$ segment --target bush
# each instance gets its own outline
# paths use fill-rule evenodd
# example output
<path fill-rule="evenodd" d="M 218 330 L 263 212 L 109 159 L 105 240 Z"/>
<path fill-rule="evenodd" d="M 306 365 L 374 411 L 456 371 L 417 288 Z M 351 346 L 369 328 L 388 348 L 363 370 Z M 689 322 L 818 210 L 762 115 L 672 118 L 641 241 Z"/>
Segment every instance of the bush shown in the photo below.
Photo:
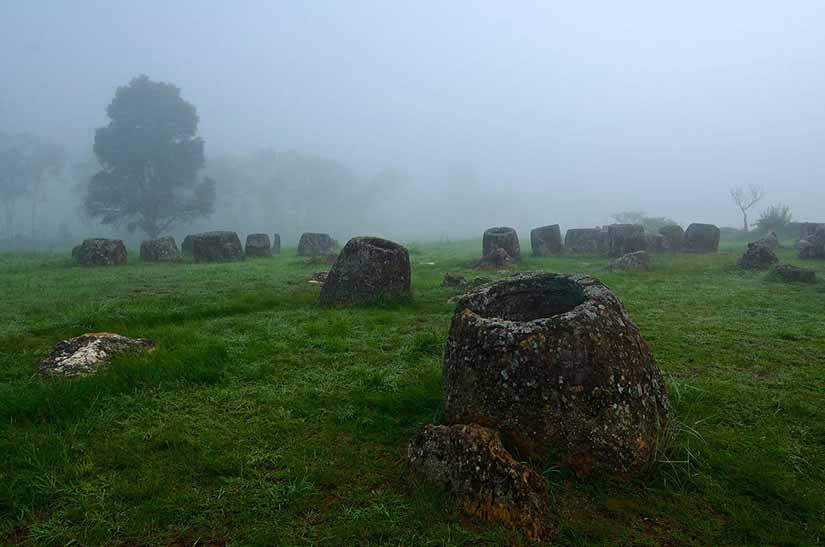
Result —
<path fill-rule="evenodd" d="M 770 206 L 760 214 L 757 224 L 757 231 L 763 234 L 774 232 L 778 234 L 785 233 L 785 229 L 792 219 L 791 212 L 789 206 L 781 203 L 777 203 Z"/>

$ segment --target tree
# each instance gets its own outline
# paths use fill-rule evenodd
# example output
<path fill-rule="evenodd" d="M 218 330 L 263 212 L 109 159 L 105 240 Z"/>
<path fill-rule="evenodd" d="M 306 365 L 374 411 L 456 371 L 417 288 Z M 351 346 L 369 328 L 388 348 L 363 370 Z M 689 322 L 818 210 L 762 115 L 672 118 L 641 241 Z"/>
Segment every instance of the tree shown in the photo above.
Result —
<path fill-rule="evenodd" d="M 5 215 L 4 231 L 8 237 L 12 237 L 15 204 L 18 199 L 26 195 L 31 198 L 31 222 L 32 238 L 35 234 L 37 205 L 44 197 L 44 187 L 47 180 L 60 174 L 64 163 L 63 149 L 59 146 L 30 135 L 18 135 L 12 136 L 0 135 L 0 199 L 3 203 Z"/>
<path fill-rule="evenodd" d="M 0 134 L 0 199 L 3 203 L 4 211 L 4 221 L 3 232 L 7 238 L 13 238 L 13 219 L 15 202 L 26 192 L 24 169 L 25 163 L 23 149 L 19 138 Z"/>
<path fill-rule="evenodd" d="M 210 178 L 199 179 L 199 173 L 205 164 L 204 141 L 197 135 L 198 117 L 195 107 L 181 97 L 179 88 L 169 83 L 155 82 L 143 75 L 132 80 L 129 85 L 118 88 L 113 100 L 107 109 L 110 124 L 95 131 L 94 153 L 103 168 L 90 179 L 85 204 L 87 214 L 105 224 L 119 225 L 124 222 L 129 232 L 139 228 L 152 240 L 171 229 L 175 224 L 211 214 L 214 208 L 215 184 Z"/>
<path fill-rule="evenodd" d="M 45 199 L 45 185 L 48 179 L 57 177 L 62 173 L 65 162 L 65 154 L 63 148 L 58 145 L 36 139 L 31 139 L 29 151 L 26 157 L 25 172 L 29 196 L 31 200 L 31 235 L 34 239 L 36 235 L 36 220 L 38 204 Z"/>
<path fill-rule="evenodd" d="M 785 227 L 792 221 L 792 216 L 789 205 L 778 203 L 770 206 L 760 214 L 757 224 L 757 228 L 760 233 L 764 233 L 773 232 L 779 234 L 783 232 Z"/>
<path fill-rule="evenodd" d="M 744 232 L 749 232 L 748 211 L 750 209 L 764 197 L 765 193 L 764 187 L 756 185 L 749 185 L 747 186 L 741 185 L 730 189 L 730 196 L 732 200 L 742 212 L 743 216 L 743 228 Z"/>

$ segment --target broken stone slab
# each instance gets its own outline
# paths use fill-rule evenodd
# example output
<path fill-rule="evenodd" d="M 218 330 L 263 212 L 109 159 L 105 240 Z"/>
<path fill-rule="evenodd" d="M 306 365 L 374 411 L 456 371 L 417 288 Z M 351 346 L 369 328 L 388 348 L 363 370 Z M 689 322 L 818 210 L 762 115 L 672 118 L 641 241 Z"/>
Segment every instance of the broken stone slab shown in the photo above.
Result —
<path fill-rule="evenodd" d="M 799 267 L 787 264 L 780 264 L 775 267 L 771 273 L 771 276 L 782 281 L 789 282 L 816 283 L 816 271 L 811 268 L 807 268 Z"/>
<path fill-rule="evenodd" d="M 39 365 L 39 373 L 44 376 L 55 377 L 68 377 L 89 375 L 95 372 L 101 367 L 109 363 L 114 356 L 126 353 L 137 353 L 151 351 L 155 348 L 154 342 L 148 339 L 139 338 L 135 339 L 112 333 L 100 332 L 102 333 L 89 333 L 76 337 L 58 342 L 49 356 L 42 360 Z"/>
<path fill-rule="evenodd" d="M 609 261 L 609 268 L 617 270 L 640 271 L 648 271 L 650 268 L 650 261 L 648 253 L 645 251 L 636 251 L 638 252 L 629 253 Z"/>
<path fill-rule="evenodd" d="M 745 253 L 738 259 L 737 264 L 740 268 L 754 270 L 766 270 L 778 263 L 778 258 L 771 248 L 759 241 L 748 243 Z"/>
<path fill-rule="evenodd" d="M 535 540 L 549 535 L 550 529 L 547 525 L 548 501 L 548 491 L 545 479 L 531 468 L 515 460 L 503 445 L 498 432 L 475 424 L 446 426 L 428 424 L 409 443 L 407 449 L 407 459 L 413 473 L 422 480 L 444 487 L 459 500 L 462 508 L 466 514 L 521 530 L 529 538 Z"/>
<path fill-rule="evenodd" d="M 512 259 L 505 249 L 501 248 L 495 248 L 494 250 L 480 259 L 475 265 L 475 269 L 499 269 L 509 267 L 512 263 Z"/>

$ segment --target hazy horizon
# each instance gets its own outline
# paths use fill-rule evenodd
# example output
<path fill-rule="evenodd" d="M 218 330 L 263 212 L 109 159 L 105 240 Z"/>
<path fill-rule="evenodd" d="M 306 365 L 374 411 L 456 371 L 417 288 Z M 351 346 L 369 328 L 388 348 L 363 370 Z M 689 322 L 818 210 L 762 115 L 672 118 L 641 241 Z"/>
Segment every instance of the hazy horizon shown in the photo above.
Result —
<path fill-rule="evenodd" d="M 397 237 L 463 236 L 492 225 L 512 225 L 522 233 L 537 225 L 559 223 L 567 228 L 609 223 L 611 214 L 633 209 L 685 223 L 696 221 L 738 227 L 742 218 L 726 194 L 731 185 L 762 184 L 768 193 L 755 212 L 777 201 L 789 204 L 796 220 L 822 220 L 825 195 L 825 76 L 821 61 L 825 43 L 825 5 L 817 2 L 696 2 L 681 7 L 651 2 L 594 2 L 556 7 L 539 2 L 475 2 L 395 4 L 376 2 L 175 2 L 66 2 L 62 1 L 6 2 L 0 9 L 1 68 L 6 84 L 0 94 L 0 132 L 36 134 L 64 145 L 76 161 L 90 156 L 95 128 L 107 124 L 105 109 L 117 89 L 139 74 L 180 86 L 183 97 L 197 107 L 208 158 L 249 155 L 264 148 L 330 157 L 350 167 L 362 181 L 387 168 L 403 174 L 407 186 L 376 204 L 375 230 Z M 267 225 L 250 231 L 273 231 Z"/>

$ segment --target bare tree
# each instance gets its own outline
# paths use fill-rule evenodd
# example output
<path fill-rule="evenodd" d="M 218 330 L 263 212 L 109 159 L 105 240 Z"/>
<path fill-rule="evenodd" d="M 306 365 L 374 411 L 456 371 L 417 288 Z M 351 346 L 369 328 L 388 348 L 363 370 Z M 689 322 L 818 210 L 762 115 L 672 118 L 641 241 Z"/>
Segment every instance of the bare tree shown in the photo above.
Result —
<path fill-rule="evenodd" d="M 763 198 L 766 192 L 764 187 L 752 184 L 747 186 L 741 185 L 730 189 L 730 196 L 732 200 L 742 212 L 743 216 L 743 228 L 745 232 L 749 231 L 748 215 L 747 212 L 751 208 Z"/>

